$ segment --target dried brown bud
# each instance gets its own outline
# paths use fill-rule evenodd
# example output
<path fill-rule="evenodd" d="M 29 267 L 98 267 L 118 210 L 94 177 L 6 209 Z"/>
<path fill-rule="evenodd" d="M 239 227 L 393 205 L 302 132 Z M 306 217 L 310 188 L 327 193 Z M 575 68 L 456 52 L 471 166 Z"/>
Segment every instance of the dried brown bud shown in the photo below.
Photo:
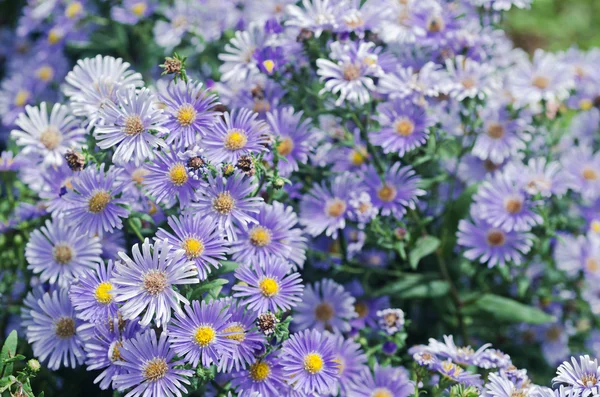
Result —
<path fill-rule="evenodd" d="M 241 156 L 236 164 L 236 168 L 237 168 L 241 170 L 248 176 L 254 176 L 256 171 L 254 163 L 251 157 L 246 155 L 242 155 L 244 156 Z"/>
<path fill-rule="evenodd" d="M 165 73 L 170 74 L 178 74 L 181 72 L 182 68 L 182 63 L 179 59 L 173 58 L 166 58 L 163 66 Z"/>
<path fill-rule="evenodd" d="M 314 34 L 311 30 L 303 28 L 298 35 L 296 40 L 297 42 L 301 42 L 309 40 L 314 36 Z"/>
<path fill-rule="evenodd" d="M 205 164 L 204 160 L 200 157 L 193 157 L 188 160 L 187 166 L 192 169 L 195 170 L 197 170 L 203 167 Z"/>
<path fill-rule="evenodd" d="M 276 326 L 279 321 L 274 314 L 270 312 L 266 312 L 258 316 L 256 323 L 259 330 L 265 335 L 270 335 L 274 333 Z"/>
<path fill-rule="evenodd" d="M 70 169 L 74 171 L 83 171 L 85 164 L 85 159 L 83 155 L 73 150 L 69 149 L 65 154 L 64 157 Z"/>
<path fill-rule="evenodd" d="M 251 93 L 253 98 L 256 99 L 264 99 L 264 97 L 265 97 L 263 88 L 259 85 L 256 85 L 252 88 Z"/>

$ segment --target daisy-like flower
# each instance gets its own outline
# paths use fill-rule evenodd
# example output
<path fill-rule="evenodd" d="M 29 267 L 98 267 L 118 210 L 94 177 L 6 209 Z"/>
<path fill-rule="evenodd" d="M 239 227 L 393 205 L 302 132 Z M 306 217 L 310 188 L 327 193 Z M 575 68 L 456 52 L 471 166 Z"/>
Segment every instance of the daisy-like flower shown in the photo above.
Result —
<path fill-rule="evenodd" d="M 223 117 L 218 119 L 203 140 L 203 144 L 206 149 L 207 158 L 214 163 L 228 162 L 234 164 L 236 163 L 240 156 L 267 151 L 266 146 L 270 141 L 267 125 L 263 121 L 257 120 L 258 114 L 248 109 L 242 108 L 238 112 L 234 111 L 224 113 Z"/>
<path fill-rule="evenodd" d="M 179 158 L 172 148 L 169 152 L 163 151 L 157 154 L 154 162 L 146 167 L 147 173 L 144 178 L 143 183 L 149 193 L 155 198 L 157 203 L 172 201 L 174 197 L 177 197 L 181 208 L 187 207 L 191 201 L 195 194 L 195 190 L 201 185 L 201 181 L 190 176 L 187 164 Z"/>
<path fill-rule="evenodd" d="M 333 341 L 334 347 L 335 360 L 338 364 L 339 378 L 339 384 L 343 395 L 350 395 L 352 385 L 356 384 L 361 377 L 363 371 L 367 369 L 367 357 L 361 349 L 361 345 L 350 338 L 346 339 L 341 335 L 328 334 Z"/>
<path fill-rule="evenodd" d="M 227 338 L 227 321 L 231 315 L 226 308 L 225 301 L 198 302 L 194 300 L 191 305 L 184 306 L 184 311 L 177 314 L 175 319 L 168 326 L 171 349 L 194 367 L 200 364 L 205 367 L 218 362 L 222 356 L 231 356 L 233 347 L 236 343 L 234 339 Z"/>
<path fill-rule="evenodd" d="M 248 80 L 259 73 L 259 69 L 254 55 L 256 51 L 264 46 L 266 38 L 265 31 L 261 25 L 252 22 L 247 30 L 243 31 L 238 30 L 229 43 L 225 45 L 224 52 L 218 55 L 219 60 L 224 62 L 219 68 L 222 82 L 243 82 Z"/>
<path fill-rule="evenodd" d="M 124 0 L 122 6 L 115 6 L 111 7 L 111 18 L 121 23 L 125 24 L 134 25 L 152 14 L 157 5 L 156 0 Z"/>
<path fill-rule="evenodd" d="M 103 370 L 95 379 L 94 384 L 99 383 L 100 389 L 105 390 L 110 387 L 117 388 L 113 382 L 116 376 L 126 373 L 124 367 L 117 365 L 116 362 L 122 361 L 121 352 L 124 342 L 137 336 L 142 329 L 137 321 L 125 321 L 119 318 L 112 318 L 107 322 L 102 322 L 97 324 L 92 328 L 88 328 L 83 331 L 87 336 L 84 348 L 87 356 L 86 363 L 88 371 Z"/>
<path fill-rule="evenodd" d="M 524 190 L 531 195 L 535 195 L 539 194 L 545 197 L 549 197 L 553 195 L 560 197 L 565 194 L 572 184 L 572 178 L 563 169 L 560 163 L 556 162 L 549 162 L 543 157 L 529 159 L 527 165 L 520 164 L 520 162 L 509 163 L 506 168 L 505 172 L 517 181 L 517 184 L 524 186 Z"/>
<path fill-rule="evenodd" d="M 592 359 L 589 355 L 579 356 L 579 363 L 574 356 L 571 359 L 571 364 L 567 361 L 563 362 L 557 369 L 557 375 L 553 380 L 553 384 L 563 384 L 569 396 L 574 397 L 582 397 L 595 396 L 600 394 L 600 366 L 597 359 Z"/>
<path fill-rule="evenodd" d="M 34 355 L 42 362 L 47 362 L 47 367 L 52 370 L 57 370 L 62 366 L 74 368 L 85 360 L 85 353 L 83 349 L 83 339 L 78 328 L 82 324 L 81 320 L 77 319 L 66 289 L 62 289 L 57 291 L 45 293 L 37 302 L 35 307 L 31 307 L 31 320 L 26 331 L 28 341 L 32 346 Z"/>
<path fill-rule="evenodd" d="M 288 260 L 292 262 L 298 267 L 302 267 L 306 258 L 306 239 L 302 234 L 301 229 L 296 227 L 298 220 L 293 208 L 276 201 L 272 205 L 262 204 L 260 208 L 260 212 L 256 215 L 254 224 L 242 229 L 237 233 L 238 239 L 232 243 L 231 251 L 233 260 L 240 263 L 249 264 L 264 267 L 271 261 L 275 259 Z"/>
<path fill-rule="evenodd" d="M 352 193 L 360 190 L 358 187 L 358 181 L 354 175 L 349 173 L 345 173 L 335 177 L 329 188 L 325 183 L 313 185 L 308 194 L 304 195 L 300 203 L 300 216 L 299 221 L 301 225 L 305 227 L 306 232 L 313 236 L 317 236 L 324 232 L 333 238 L 337 238 L 337 231 L 344 228 L 346 224 L 346 218 L 349 214 L 351 208 L 349 202 Z"/>
<path fill-rule="evenodd" d="M 158 91 L 160 100 L 166 105 L 165 112 L 168 116 L 168 120 L 164 125 L 169 131 L 166 141 L 167 144 L 173 144 L 179 147 L 184 147 L 193 146 L 197 140 L 198 134 L 203 136 L 207 135 L 207 129 L 213 125 L 215 117 L 218 113 L 211 110 L 218 102 L 216 96 L 207 90 L 203 89 L 203 84 L 200 82 L 192 82 L 186 83 L 183 81 L 165 83 L 161 80 L 158 85 Z"/>
<path fill-rule="evenodd" d="M 508 397 L 518 395 L 525 397 L 529 396 L 533 392 L 534 388 L 529 387 L 523 388 L 518 387 L 510 380 L 502 376 L 497 373 L 490 373 L 489 376 L 488 382 L 485 386 L 486 390 L 486 395 L 489 395 L 491 397 Z"/>
<path fill-rule="evenodd" d="M 80 275 L 87 269 L 93 268 L 102 261 L 101 256 L 100 238 L 81 233 L 61 220 L 52 221 L 48 220 L 41 229 L 33 231 L 26 246 L 25 253 L 28 264 L 28 269 L 32 270 L 34 274 L 39 274 L 41 282 L 57 283 L 63 287 L 68 286 L 69 282 Z"/>
<path fill-rule="evenodd" d="M 70 298 L 79 318 L 83 320 L 96 323 L 109 321 L 116 315 L 118 308 L 114 301 L 113 292 L 113 286 L 110 280 L 113 275 L 113 263 L 110 259 L 107 266 L 100 264 L 93 269 L 88 270 L 79 277 L 70 287 Z"/>
<path fill-rule="evenodd" d="M 127 202 L 121 198 L 115 198 L 121 191 L 122 185 L 115 183 L 120 171 L 113 167 L 109 168 L 108 172 L 104 172 L 104 163 L 98 168 L 88 167 L 80 173 L 77 179 L 72 180 L 73 190 L 67 194 L 66 199 L 71 203 L 65 213 L 65 220 L 72 225 L 82 225 L 89 234 L 102 235 L 104 231 L 110 233 L 115 229 L 122 229 L 122 219 L 128 216 L 129 211 L 121 206 Z"/>
<path fill-rule="evenodd" d="M 446 68 L 448 72 L 448 83 L 444 90 L 452 97 L 459 101 L 469 98 L 477 98 L 482 99 L 490 96 L 491 93 L 499 88 L 497 80 L 492 76 L 493 70 L 492 66 L 488 63 L 479 63 L 469 58 L 460 55 L 455 58 L 446 61 Z"/>
<path fill-rule="evenodd" d="M 256 189 L 256 184 L 255 179 L 245 176 L 243 172 L 236 170 L 232 176 L 226 177 L 218 173 L 216 176 L 208 175 L 208 183 L 205 189 L 197 195 L 196 202 L 191 205 L 197 212 L 208 215 L 212 215 L 221 229 L 225 231 L 229 241 L 234 241 L 237 237 L 235 226 L 239 227 L 244 227 L 257 221 L 251 215 L 258 213 L 263 200 L 259 197 L 249 197 Z"/>
<path fill-rule="evenodd" d="M 487 263 L 488 267 L 504 266 L 509 262 L 519 265 L 522 263 L 523 255 L 527 254 L 533 245 L 534 234 L 515 230 L 507 231 L 501 228 L 492 226 L 487 220 L 474 217 L 474 223 L 465 220 L 461 220 L 458 226 L 457 243 L 467 249 L 463 254 L 467 259 L 474 260 L 479 259 L 480 263 Z"/>
<path fill-rule="evenodd" d="M 116 101 L 116 92 L 123 87 L 143 87 L 143 82 L 141 74 L 129 69 L 130 64 L 119 58 L 98 55 L 95 57 L 78 60 L 73 70 L 68 73 L 65 79 L 64 94 L 68 96 L 75 115 L 84 117 L 90 122 L 90 126 L 103 121 L 100 113 L 106 105 Z"/>
<path fill-rule="evenodd" d="M 444 361 L 435 361 L 432 365 L 432 369 L 437 372 L 444 377 L 459 383 L 469 386 L 481 386 L 482 384 L 481 378 L 479 374 L 474 374 L 470 372 L 465 370 L 460 366 L 450 360 L 446 360 Z"/>
<path fill-rule="evenodd" d="M 167 397 L 180 396 L 187 391 L 183 384 L 190 384 L 188 378 L 193 376 L 194 371 L 175 368 L 184 364 L 183 360 L 173 361 L 175 357 L 175 352 L 169 348 L 169 342 L 167 333 L 163 331 L 157 339 L 156 330 L 150 329 L 135 337 L 124 341 L 120 351 L 120 360 L 115 362 L 124 369 L 124 373 L 115 376 L 113 381 L 118 390 L 123 391 L 129 388 L 134 388 L 124 396 L 133 397 L 163 396 Z"/>
<path fill-rule="evenodd" d="M 471 346 L 457 346 L 454 341 L 453 336 L 443 335 L 444 343 L 432 338 L 429 339 L 429 344 L 426 349 L 433 353 L 441 359 L 446 358 L 450 359 L 453 362 L 463 365 L 476 365 L 487 348 L 491 346 L 490 344 L 485 344 L 475 351 Z"/>
<path fill-rule="evenodd" d="M 389 334 L 392 335 L 400 331 L 404 328 L 405 318 L 404 312 L 400 309 L 389 308 L 376 312 L 379 319 L 379 326 Z"/>
<path fill-rule="evenodd" d="M 85 141 L 85 130 L 79 127 L 79 121 L 71 115 L 68 107 L 60 104 L 54 104 L 49 116 L 48 114 L 46 102 L 42 102 L 39 107 L 25 106 L 25 113 L 21 113 L 16 121 L 17 126 L 21 129 L 16 129 L 11 132 L 12 137 L 16 140 L 17 145 L 22 146 L 22 154 L 30 154 L 39 155 L 45 164 L 54 165 L 61 165 L 64 161 L 64 155 L 69 148 L 82 146 Z"/>
<path fill-rule="evenodd" d="M 335 359 L 334 345 L 332 339 L 315 329 L 311 329 L 296 333 L 283 343 L 280 357 L 284 375 L 293 389 L 306 394 L 310 393 L 327 394 L 332 391 L 339 376 L 339 364 Z"/>
<path fill-rule="evenodd" d="M 286 107 L 279 110 L 275 110 L 267 114 L 267 120 L 273 134 L 280 140 L 275 149 L 284 160 L 279 162 L 278 169 L 282 176 L 288 176 L 293 172 L 298 170 L 298 164 L 306 164 L 308 159 L 308 155 L 311 151 L 315 143 L 315 135 L 311 128 L 311 118 L 302 119 L 303 113 L 302 111 L 295 113 L 293 107 Z"/>
<path fill-rule="evenodd" d="M 442 70 L 440 65 L 433 62 L 428 62 L 419 69 L 416 69 L 410 66 L 406 67 L 398 65 L 394 71 L 383 74 L 378 83 L 378 92 L 387 95 L 392 99 L 401 98 L 409 98 L 418 104 L 422 104 L 426 98 L 438 97 L 443 84 L 447 82 L 447 76 L 446 72 Z"/>
<path fill-rule="evenodd" d="M 253 393 L 259 393 L 260 396 L 277 395 L 281 395 L 281 392 L 289 387 L 286 383 L 281 364 L 279 359 L 272 354 L 251 364 L 247 369 L 237 372 L 232 373 L 232 385 L 238 392 L 238 397 L 251 397 Z"/>
<path fill-rule="evenodd" d="M 575 147 L 565 154 L 561 161 L 566 173 L 571 179 L 571 189 L 580 193 L 585 200 L 591 201 L 600 197 L 600 152 L 593 153 L 589 146 L 583 146 L 579 147 Z"/>
<path fill-rule="evenodd" d="M 362 42 L 358 45 L 353 42 L 343 42 L 335 41 L 330 46 L 331 51 L 330 57 L 333 61 L 326 59 L 320 59 L 316 61 L 318 69 L 317 73 L 326 84 L 320 94 L 331 92 L 336 95 L 341 94 L 336 102 L 336 106 L 341 106 L 345 100 L 358 103 L 362 105 L 368 103 L 371 97 L 370 93 L 376 90 L 372 79 L 381 73 L 377 55 L 374 51 L 375 44 L 371 42 Z"/>
<path fill-rule="evenodd" d="M 168 133 L 168 129 L 164 127 L 164 123 L 168 120 L 161 110 L 155 107 L 156 98 L 146 87 L 138 91 L 133 87 L 120 89 L 116 94 L 117 103 L 108 102 L 102 111 L 104 124 L 97 126 L 94 133 L 97 139 L 97 145 L 102 149 L 116 147 L 112 158 L 115 163 L 122 164 L 132 161 L 139 166 L 146 160 L 154 158 L 154 147 L 163 146 L 162 141 L 156 136 L 152 134 L 152 130 L 162 134 Z"/>
<path fill-rule="evenodd" d="M 297 27 L 303 29 L 307 29 L 314 32 L 315 36 L 318 38 L 324 30 L 334 30 L 338 26 L 341 15 L 341 4 L 334 0 L 302 0 L 302 8 L 296 5 L 287 5 L 286 12 L 289 17 L 285 25 Z"/>
<path fill-rule="evenodd" d="M 583 271 L 587 278 L 600 279 L 600 240 L 593 235 L 583 236 L 575 236 L 570 234 L 558 232 L 554 252 L 554 259 L 556 260 L 557 268 L 563 271 L 570 277 L 576 277 Z"/>
<path fill-rule="evenodd" d="M 9 126 L 13 125 L 18 116 L 22 113 L 27 105 L 34 104 L 36 98 L 40 91 L 35 82 L 30 76 L 19 72 L 14 72 L 11 77 L 4 78 L 0 85 L 0 118 L 5 126 Z"/>
<path fill-rule="evenodd" d="M 367 186 L 374 207 L 378 208 L 383 216 L 391 215 L 397 218 L 401 218 L 406 214 L 407 208 L 415 209 L 418 197 L 426 194 L 426 192 L 418 187 L 421 181 L 421 179 L 411 166 L 403 166 L 397 161 L 390 169 L 386 171 L 382 181 L 374 167 L 370 167 L 366 172 L 364 180 Z"/>
<path fill-rule="evenodd" d="M 146 238 L 140 251 L 139 244 L 135 244 L 132 249 L 133 259 L 123 252 L 118 252 L 122 262 L 117 262 L 114 276 L 111 280 L 114 287 L 114 297 L 115 301 L 122 304 L 120 311 L 125 319 L 135 319 L 145 311 L 140 323 L 147 326 L 154 319 L 157 326 L 168 324 L 171 318 L 171 309 L 181 315 L 180 301 L 189 305 L 189 301 L 172 287 L 178 285 L 199 283 L 195 263 L 186 260 L 184 250 L 172 251 L 168 241 L 157 242 L 153 246 Z"/>
<path fill-rule="evenodd" d="M 528 231 L 533 227 L 542 223 L 543 221 L 542 217 L 534 211 L 535 202 L 533 202 L 527 198 L 524 191 L 519 187 L 507 176 L 503 174 L 497 174 L 493 179 L 485 181 L 480 187 L 474 198 L 474 215 L 478 218 L 484 219 L 494 227 L 500 228 L 508 233 L 512 230 L 521 232 Z"/>
<path fill-rule="evenodd" d="M 222 232 L 211 217 L 204 217 L 197 215 L 186 215 L 179 217 L 172 216 L 168 218 L 168 224 L 173 231 L 173 234 L 161 228 L 157 231 L 155 240 L 159 241 L 167 239 L 168 243 L 185 251 L 185 255 L 189 261 L 193 261 L 197 267 L 200 280 L 205 280 L 208 276 L 213 268 L 218 269 L 221 265 L 221 261 L 227 260 L 225 255 L 228 253 L 228 242 L 226 241 Z"/>
<path fill-rule="evenodd" d="M 235 277 L 243 284 L 237 284 L 233 288 L 235 298 L 240 298 L 247 307 L 259 314 L 270 312 L 286 311 L 297 305 L 301 300 L 303 288 L 302 281 L 298 272 L 291 272 L 291 266 L 283 261 L 277 260 L 266 263 L 264 267 L 256 266 L 240 265 L 235 272 Z"/>
<path fill-rule="evenodd" d="M 526 131 L 526 120 L 521 118 L 513 118 L 505 107 L 492 105 L 486 107 L 481 114 L 481 118 L 483 121 L 482 131 L 476 137 L 472 152 L 476 156 L 483 160 L 489 160 L 494 163 L 499 164 L 508 158 L 513 157 L 520 151 L 524 150 L 529 137 Z"/>
<path fill-rule="evenodd" d="M 379 366 L 379 364 L 375 364 L 373 375 L 369 369 L 364 370 L 361 378 L 356 381 L 352 395 L 358 397 L 390 396 L 397 397 L 407 397 L 414 393 L 414 384 L 409 380 L 407 372 L 404 368 L 399 368 Z"/>
<path fill-rule="evenodd" d="M 424 108 L 402 99 L 398 99 L 380 104 L 377 109 L 378 113 L 377 118 L 381 126 L 381 131 L 369 133 L 369 138 L 374 145 L 381 146 L 385 153 L 397 153 L 401 158 L 406 153 L 426 143 L 429 133 L 429 129 L 431 122 L 428 117 Z"/>
<path fill-rule="evenodd" d="M 350 331 L 351 327 L 349 321 L 358 316 L 354 308 L 355 298 L 350 295 L 341 285 L 330 279 L 324 279 L 313 284 L 306 286 L 302 300 L 296 307 L 294 311 L 293 322 L 296 329 L 315 329 L 321 331 L 327 330 L 331 332 L 338 333 Z"/>
<path fill-rule="evenodd" d="M 65 213 L 71 205 L 68 199 L 67 193 L 73 189 L 72 181 L 77 178 L 77 172 L 72 171 L 66 163 L 58 167 L 48 167 L 43 174 L 44 189 L 40 190 L 39 195 L 48 211 L 52 214 L 53 218 L 57 218 Z"/>

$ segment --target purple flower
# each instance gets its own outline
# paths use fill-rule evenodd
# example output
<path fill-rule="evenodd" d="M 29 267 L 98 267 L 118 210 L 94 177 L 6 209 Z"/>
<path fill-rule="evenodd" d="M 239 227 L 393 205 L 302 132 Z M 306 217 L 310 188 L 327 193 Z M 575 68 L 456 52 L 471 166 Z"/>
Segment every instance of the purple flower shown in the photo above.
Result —
<path fill-rule="evenodd" d="M 155 396 L 162 395 L 166 397 L 181 396 L 181 392 L 188 392 L 183 384 L 190 384 L 188 377 L 193 376 L 194 371 L 175 368 L 183 364 L 183 360 L 173 361 L 175 357 L 175 352 L 169 348 L 168 334 L 163 331 L 158 339 L 155 330 L 150 329 L 134 338 L 124 341 L 120 351 L 121 360 L 115 362 L 123 368 L 123 373 L 114 377 L 114 385 L 121 391 L 134 387 L 125 397 Z"/>
<path fill-rule="evenodd" d="M 482 382 L 479 374 L 474 374 L 470 372 L 465 370 L 461 367 L 450 360 L 443 361 L 437 361 L 433 363 L 432 368 L 435 372 L 436 371 L 443 376 L 456 382 L 464 384 L 468 386 L 481 386 Z"/>
<path fill-rule="evenodd" d="M 543 157 L 529 159 L 526 166 L 518 162 L 508 163 L 505 173 L 515 180 L 518 185 L 522 185 L 527 193 L 531 195 L 540 194 L 545 197 L 549 197 L 553 195 L 560 197 L 566 193 L 573 183 L 571 176 L 566 173 L 558 162 L 549 162 Z"/>
<path fill-rule="evenodd" d="M 573 356 L 570 363 L 567 361 L 563 362 L 557 369 L 557 375 L 553 380 L 553 385 L 560 384 L 565 385 L 566 392 L 572 397 L 587 397 L 591 395 L 595 396 L 600 394 L 600 366 L 597 359 L 592 360 L 589 355 L 579 356 L 579 363 Z"/>
<path fill-rule="evenodd" d="M 317 39 L 324 30 L 332 30 L 338 26 L 338 22 L 341 12 L 341 4 L 336 1 L 326 0 L 302 0 L 303 9 L 294 4 L 288 5 L 286 11 L 290 18 L 286 22 L 286 26 L 291 26 L 303 29 L 307 29 L 314 32 Z"/>
<path fill-rule="evenodd" d="M 448 83 L 444 90 L 453 98 L 459 101 L 469 98 L 477 98 L 482 99 L 491 95 L 491 93 L 499 88 L 499 84 L 492 75 L 493 69 L 489 63 L 479 63 L 462 55 L 458 55 L 453 59 L 446 60 L 446 66 L 448 73 Z"/>
<path fill-rule="evenodd" d="M 302 293 L 303 289 L 302 280 L 299 273 L 291 272 L 291 266 L 285 262 L 277 260 L 266 263 L 264 267 L 256 265 L 240 265 L 235 272 L 235 277 L 243 283 L 233 286 L 234 298 L 240 298 L 245 306 L 259 314 L 270 311 L 271 312 L 286 311 L 297 305 L 301 300 Z"/>
<path fill-rule="evenodd" d="M 328 335 L 333 340 L 334 348 L 335 360 L 338 364 L 339 374 L 339 384 L 342 391 L 342 395 L 350 395 L 352 385 L 356 384 L 361 378 L 363 372 L 367 368 L 367 357 L 361 349 L 360 344 L 349 338 L 345 339 L 342 335 Z"/>
<path fill-rule="evenodd" d="M 185 252 L 181 250 L 173 251 L 167 241 L 158 242 L 153 245 L 146 238 L 140 251 L 139 244 L 135 244 L 132 249 L 133 259 L 123 252 L 118 252 L 122 262 L 117 262 L 115 269 L 115 274 L 111 281 L 115 287 L 114 298 L 116 302 L 122 303 L 120 311 L 125 319 L 135 319 L 145 311 L 140 323 L 147 326 L 154 319 L 157 326 L 168 324 L 171 318 L 171 309 L 181 315 L 180 301 L 188 305 L 189 301 L 173 288 L 172 286 L 199 283 L 196 266 L 184 258 Z"/>
<path fill-rule="evenodd" d="M 315 392 L 321 394 L 332 392 L 339 375 L 339 365 L 335 359 L 334 347 L 332 339 L 313 328 L 292 335 L 283 344 L 280 357 L 284 375 L 294 390 L 304 392 L 305 394 Z"/>
<path fill-rule="evenodd" d="M 156 7 L 156 2 L 151 0 L 124 0 L 122 6 L 113 6 L 111 9 L 111 18 L 114 20 L 124 24 L 134 25 L 145 18 L 152 14 L 153 11 Z"/>
<path fill-rule="evenodd" d="M 113 286 L 110 280 L 113 275 L 113 262 L 109 259 L 107 268 L 103 263 L 98 265 L 93 269 L 87 270 L 71 285 L 69 295 L 78 317 L 83 320 L 95 323 L 105 322 L 111 320 L 116 316 L 118 308 L 114 301 L 113 292 Z"/>
<path fill-rule="evenodd" d="M 585 200 L 591 201 L 600 197 L 600 152 L 594 153 L 589 146 L 574 147 L 562 157 L 561 162 L 567 175 L 571 178 L 571 189 L 580 193 Z"/>
<path fill-rule="evenodd" d="M 279 70 L 287 61 L 282 47 L 273 47 L 269 46 L 262 49 L 258 51 L 254 52 L 253 56 L 257 64 L 258 69 L 263 73 L 271 76 L 274 72 Z"/>
<path fill-rule="evenodd" d="M 404 368 L 384 367 L 376 363 L 374 369 L 374 375 L 368 368 L 362 372 L 362 378 L 358 379 L 353 389 L 353 396 L 360 397 L 382 396 L 407 397 L 414 393 L 414 384 L 409 380 L 407 372 Z"/>
<path fill-rule="evenodd" d="M 283 370 L 278 358 L 273 357 L 273 354 L 266 357 L 251 364 L 247 369 L 237 372 L 232 373 L 232 387 L 236 389 L 238 397 L 253 397 L 253 393 L 258 393 L 258 396 L 279 395 L 289 387 L 283 374 Z"/>
<path fill-rule="evenodd" d="M 401 309 L 391 308 L 386 309 L 376 312 L 379 319 L 379 327 L 389 334 L 392 335 L 401 331 L 404 329 L 405 317 L 404 313 Z"/>

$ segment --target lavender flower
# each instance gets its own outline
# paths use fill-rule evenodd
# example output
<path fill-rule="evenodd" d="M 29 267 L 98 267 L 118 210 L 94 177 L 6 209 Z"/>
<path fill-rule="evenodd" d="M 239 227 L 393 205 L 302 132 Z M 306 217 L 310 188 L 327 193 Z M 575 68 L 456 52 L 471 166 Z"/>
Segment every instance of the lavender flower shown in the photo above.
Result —
<path fill-rule="evenodd" d="M 70 287 L 70 298 L 79 318 L 83 320 L 95 323 L 104 322 L 112 319 L 116 316 L 118 308 L 114 301 L 113 292 L 113 286 L 110 280 L 113 275 L 113 262 L 109 259 L 107 267 L 102 264 L 97 265 L 94 269 L 86 270 Z"/>

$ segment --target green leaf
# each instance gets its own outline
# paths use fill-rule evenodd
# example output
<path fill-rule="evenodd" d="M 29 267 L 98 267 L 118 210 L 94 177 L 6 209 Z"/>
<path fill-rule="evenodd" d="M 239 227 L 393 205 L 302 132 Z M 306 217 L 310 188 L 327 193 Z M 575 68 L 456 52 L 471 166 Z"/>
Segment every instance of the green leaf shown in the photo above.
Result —
<path fill-rule="evenodd" d="M 449 286 L 447 282 L 442 280 L 436 279 L 437 275 L 417 274 L 406 274 L 399 280 L 389 283 L 384 287 L 375 291 L 375 294 L 379 296 L 384 295 L 391 295 L 391 296 L 403 299 L 428 298 L 443 296 L 447 294 L 449 290 Z"/>
<path fill-rule="evenodd" d="M 497 320 L 505 322 L 522 322 L 532 324 L 541 324 L 556 321 L 555 317 L 548 314 L 537 308 L 526 305 L 512 299 L 492 294 L 485 294 L 474 302 L 472 307 L 468 307 L 469 311 L 473 310 L 477 313 L 495 318 Z"/>
<path fill-rule="evenodd" d="M 434 252 L 438 248 L 440 244 L 440 240 L 435 237 L 431 236 L 423 236 L 417 240 L 415 247 L 410 251 L 409 256 L 409 262 L 412 269 L 416 269 L 421 259 L 426 256 Z"/>
<path fill-rule="evenodd" d="M 7 363 L 5 366 L 5 360 L 14 357 L 16 353 L 18 338 L 16 330 L 13 330 L 9 335 L 6 340 L 0 353 L 0 374 L 4 368 L 4 377 L 5 377 L 11 374 L 13 369 L 12 363 Z"/>
<path fill-rule="evenodd" d="M 219 278 L 203 284 L 196 288 L 192 293 L 189 299 L 192 300 L 201 298 L 204 293 L 209 293 L 213 295 L 218 295 L 223 285 L 227 284 L 230 282 L 226 279 Z"/>

